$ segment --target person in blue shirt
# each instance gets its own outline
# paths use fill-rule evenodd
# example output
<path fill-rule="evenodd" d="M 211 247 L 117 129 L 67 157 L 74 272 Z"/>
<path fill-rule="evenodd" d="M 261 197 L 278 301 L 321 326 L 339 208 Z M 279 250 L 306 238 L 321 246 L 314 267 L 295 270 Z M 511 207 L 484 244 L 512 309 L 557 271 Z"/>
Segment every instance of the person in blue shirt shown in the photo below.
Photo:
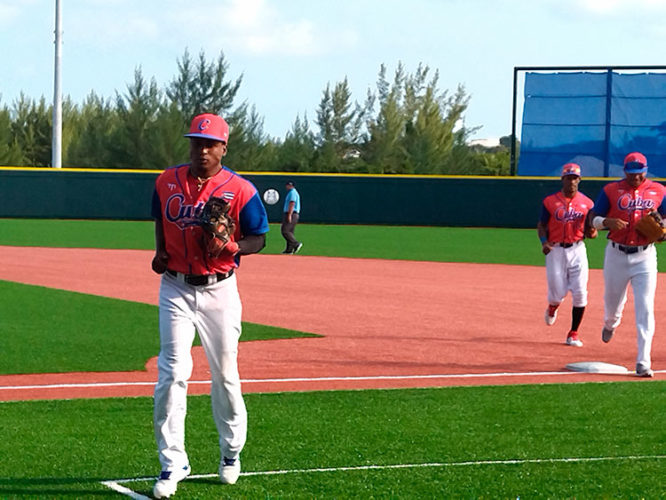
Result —
<path fill-rule="evenodd" d="M 287 190 L 284 203 L 283 212 L 283 216 L 281 228 L 281 233 L 286 241 L 286 247 L 282 254 L 293 254 L 298 253 L 301 249 L 304 243 L 297 241 L 294 235 L 295 228 L 299 220 L 299 216 L 301 208 L 300 196 L 292 181 L 288 181 L 285 186 Z"/>

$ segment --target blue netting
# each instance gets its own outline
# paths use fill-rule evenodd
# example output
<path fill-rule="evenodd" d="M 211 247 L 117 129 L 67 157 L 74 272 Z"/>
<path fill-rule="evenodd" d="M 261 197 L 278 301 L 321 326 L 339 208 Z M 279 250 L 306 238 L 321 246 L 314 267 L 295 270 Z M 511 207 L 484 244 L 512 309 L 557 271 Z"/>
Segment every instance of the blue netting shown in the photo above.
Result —
<path fill-rule="evenodd" d="M 650 176 L 666 177 L 666 73 L 623 74 L 612 72 L 571 72 L 565 73 L 527 73 L 525 77 L 525 95 L 518 175 L 559 176 L 562 164 L 573 161 L 581 165 L 584 176 L 623 176 L 622 161 L 627 152 L 640 151 L 648 158 Z"/>

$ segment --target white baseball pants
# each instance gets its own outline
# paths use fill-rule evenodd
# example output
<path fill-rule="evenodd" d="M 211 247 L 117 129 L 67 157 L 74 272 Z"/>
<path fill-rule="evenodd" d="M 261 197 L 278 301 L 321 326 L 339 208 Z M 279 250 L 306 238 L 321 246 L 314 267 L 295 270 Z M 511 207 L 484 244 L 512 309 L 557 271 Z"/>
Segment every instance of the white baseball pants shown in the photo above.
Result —
<path fill-rule="evenodd" d="M 178 469 L 190 464 L 185 449 L 185 420 L 187 404 L 186 400 L 188 383 L 193 367 L 191 349 L 196 329 L 208 360 L 212 380 L 211 393 L 213 416 L 218 431 L 221 456 L 237 459 L 245 443 L 247 430 L 247 414 L 242 395 L 237 362 L 238 344 L 241 331 L 241 321 L 242 307 L 235 274 L 228 278 L 212 285 L 200 286 L 188 285 L 165 273 L 161 281 L 159 302 L 160 353 L 158 359 L 159 376 L 154 395 L 154 428 L 162 470 Z"/>
<path fill-rule="evenodd" d="M 620 325 L 624 308 L 627 298 L 628 287 L 631 283 L 634 297 L 635 315 L 637 334 L 637 362 L 648 368 L 651 367 L 651 351 L 652 341 L 655 329 L 654 303 L 657 281 L 657 253 L 654 245 L 649 245 L 647 249 L 631 254 L 627 254 L 614 247 L 609 240 L 605 250 L 604 268 L 603 272 L 605 285 L 604 298 L 605 314 L 604 318 L 606 328 L 615 329 Z"/>
<path fill-rule="evenodd" d="M 572 294 L 572 303 L 574 307 L 585 307 L 587 303 L 587 288 L 589 272 L 588 262 L 585 244 L 581 241 L 568 248 L 554 246 L 546 256 L 546 267 L 548 290 L 548 303 L 552 305 L 559 305 L 570 290 Z"/>

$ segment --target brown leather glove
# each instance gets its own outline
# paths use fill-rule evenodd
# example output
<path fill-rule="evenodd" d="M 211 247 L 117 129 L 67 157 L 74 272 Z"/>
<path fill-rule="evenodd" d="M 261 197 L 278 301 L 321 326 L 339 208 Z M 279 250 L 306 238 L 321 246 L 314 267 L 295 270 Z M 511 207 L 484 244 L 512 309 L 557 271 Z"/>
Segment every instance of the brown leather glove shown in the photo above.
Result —
<path fill-rule="evenodd" d="M 652 211 L 637 222 L 635 227 L 636 231 L 648 239 L 650 243 L 661 241 L 663 241 L 666 231 L 661 215 L 656 211 Z"/>

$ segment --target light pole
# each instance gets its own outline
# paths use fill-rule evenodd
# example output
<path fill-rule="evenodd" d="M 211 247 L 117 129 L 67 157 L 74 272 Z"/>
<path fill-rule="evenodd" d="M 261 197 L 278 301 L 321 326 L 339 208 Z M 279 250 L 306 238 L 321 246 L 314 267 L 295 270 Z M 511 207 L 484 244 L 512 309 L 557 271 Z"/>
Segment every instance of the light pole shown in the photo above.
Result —
<path fill-rule="evenodd" d="M 62 144 L 62 106 L 61 83 L 61 55 L 62 43 L 61 39 L 62 33 L 61 4 L 61 0 L 55 0 L 55 50 L 54 73 L 54 88 L 52 138 L 52 168 L 61 168 L 62 154 L 61 150 Z"/>

